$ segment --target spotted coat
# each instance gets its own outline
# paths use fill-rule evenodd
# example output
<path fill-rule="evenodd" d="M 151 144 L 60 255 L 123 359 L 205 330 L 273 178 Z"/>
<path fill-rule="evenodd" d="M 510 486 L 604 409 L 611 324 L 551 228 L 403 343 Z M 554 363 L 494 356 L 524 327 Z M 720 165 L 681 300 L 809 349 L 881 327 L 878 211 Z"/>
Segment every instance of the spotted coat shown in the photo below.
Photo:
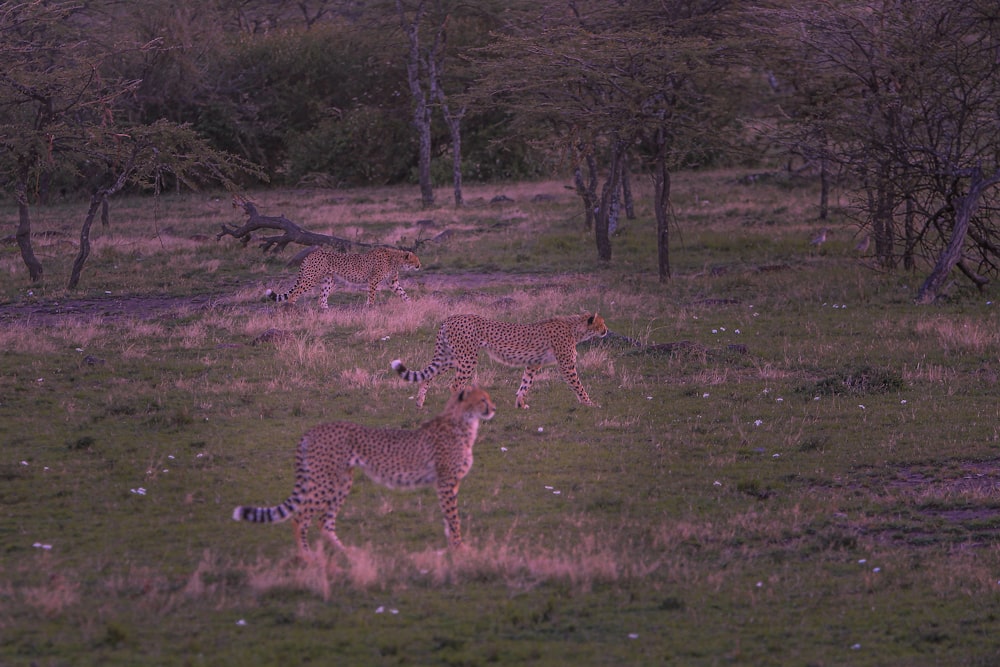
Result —
<path fill-rule="evenodd" d="M 484 348 L 493 359 L 507 365 L 526 367 L 515 400 L 515 407 L 528 408 L 526 398 L 536 373 L 545 365 L 557 364 L 563 379 L 575 392 L 579 401 L 586 405 L 595 405 L 582 385 L 576 369 L 577 344 L 593 338 L 607 336 L 608 329 L 602 317 L 596 313 L 553 318 L 529 324 L 495 321 L 476 315 L 467 314 L 451 316 L 444 321 L 438 331 L 433 359 L 423 371 L 408 370 L 400 360 L 393 360 L 392 367 L 404 380 L 421 383 L 416 402 L 418 407 L 423 405 L 429 385 L 436 375 L 451 368 L 457 370 L 452 385 L 452 391 L 471 382 L 477 364 L 480 350 Z"/>
<path fill-rule="evenodd" d="M 400 269 L 420 270 L 420 261 L 413 252 L 393 248 L 377 247 L 364 254 L 340 253 L 328 248 L 321 248 L 311 253 L 303 260 L 294 286 L 287 293 L 279 294 L 269 289 L 265 292 L 267 297 L 278 302 L 287 301 L 292 304 L 319 284 L 321 288 L 320 309 L 328 309 L 328 300 L 335 277 L 352 284 L 368 284 L 367 306 L 374 305 L 376 292 L 382 281 L 389 280 L 389 287 L 404 301 L 410 301 L 399 282 Z"/>
<path fill-rule="evenodd" d="M 337 516 L 352 487 L 355 468 L 360 468 L 375 482 L 393 489 L 410 489 L 434 485 L 444 518 L 446 537 L 451 547 L 456 548 L 462 544 L 457 498 L 460 482 L 469 472 L 473 463 L 473 447 L 481 420 L 489 420 L 495 415 L 495 408 L 487 392 L 474 386 L 452 394 L 441 414 L 416 429 L 375 428 L 343 421 L 322 424 L 311 429 L 302 436 L 297 449 L 295 483 L 292 493 L 283 503 L 272 507 L 239 506 L 234 509 L 233 519 L 259 523 L 280 522 L 291 519 L 294 525 L 300 554 L 309 554 L 308 531 L 315 514 L 323 513 L 323 533 L 337 548 L 344 548 L 336 534 Z"/>

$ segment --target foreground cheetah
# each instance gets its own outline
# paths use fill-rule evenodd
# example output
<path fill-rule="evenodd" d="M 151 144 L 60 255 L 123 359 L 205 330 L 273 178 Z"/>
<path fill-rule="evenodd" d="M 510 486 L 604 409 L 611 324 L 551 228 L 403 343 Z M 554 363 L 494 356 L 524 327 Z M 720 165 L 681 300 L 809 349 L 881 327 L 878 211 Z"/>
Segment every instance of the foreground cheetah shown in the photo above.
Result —
<path fill-rule="evenodd" d="M 609 330 L 601 317 L 595 313 L 553 318 L 529 324 L 501 322 L 470 314 L 452 316 L 446 319 L 438 331 L 433 359 L 425 369 L 420 371 L 408 370 L 398 358 L 391 363 L 393 369 L 408 382 L 421 382 L 416 401 L 418 407 L 423 406 L 429 383 L 437 374 L 450 368 L 456 368 L 456 375 L 452 383 L 452 391 L 470 382 L 477 364 L 480 349 L 485 348 L 492 358 L 507 365 L 526 367 L 516 397 L 515 407 L 528 408 L 526 398 L 534 376 L 541 367 L 551 364 L 558 364 L 562 377 L 575 392 L 580 402 L 587 405 L 595 405 L 583 387 L 576 370 L 577 344 L 593 338 L 606 336 Z"/>
<path fill-rule="evenodd" d="M 321 284 L 320 309 L 328 309 L 328 300 L 334 278 L 340 278 L 346 282 L 358 284 L 368 283 L 367 307 L 373 305 L 377 288 L 386 279 L 390 280 L 389 286 L 404 301 L 410 301 L 399 282 L 399 269 L 418 270 L 421 266 L 418 258 L 411 252 L 393 248 L 377 247 L 364 254 L 349 254 L 339 253 L 329 248 L 321 248 L 311 253 L 303 260 L 294 286 L 288 293 L 280 294 L 268 289 L 266 293 L 267 297 L 278 302 L 287 301 L 294 304 L 298 298 L 312 290 L 317 284 Z"/>
<path fill-rule="evenodd" d="M 285 521 L 290 518 L 294 523 L 300 556 L 309 553 L 307 534 L 314 515 L 323 511 L 323 532 L 337 548 L 345 549 L 335 533 L 337 515 L 351 488 L 353 481 L 353 468 L 360 467 L 372 480 L 389 488 L 409 489 L 435 484 L 445 523 L 445 534 L 452 548 L 460 547 L 462 542 L 457 504 L 457 495 L 460 482 L 470 470 L 473 462 L 473 448 L 480 420 L 489 420 L 495 415 L 495 407 L 486 391 L 473 387 L 453 393 L 441 414 L 414 430 L 368 427 L 348 422 L 336 422 L 319 425 L 306 432 L 299 442 L 296 457 L 296 480 L 293 492 L 282 504 L 272 507 L 235 507 L 233 519 L 262 523 Z"/>

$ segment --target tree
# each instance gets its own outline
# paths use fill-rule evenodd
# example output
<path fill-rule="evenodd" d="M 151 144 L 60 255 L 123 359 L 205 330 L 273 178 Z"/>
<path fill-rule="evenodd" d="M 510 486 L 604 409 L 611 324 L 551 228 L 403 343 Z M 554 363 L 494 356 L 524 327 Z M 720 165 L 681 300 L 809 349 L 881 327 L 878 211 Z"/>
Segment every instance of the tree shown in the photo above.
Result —
<path fill-rule="evenodd" d="M 996 112 L 1000 104 L 1000 6 L 991 0 L 961 0 L 954 2 L 884 0 L 817 5 L 798 4 L 777 10 L 769 23 L 777 44 L 794 44 L 808 56 L 809 67 L 801 75 L 812 79 L 815 103 L 807 102 L 801 135 L 819 138 L 811 149 L 851 173 L 863 189 L 861 226 L 871 230 L 877 260 L 883 268 L 894 269 L 902 258 L 905 268 L 915 268 L 917 257 L 933 267 L 917 294 L 918 303 L 932 302 L 955 266 L 979 288 L 1000 272 L 1000 249 L 997 244 L 997 186 L 1000 182 L 1000 140 Z"/>
<path fill-rule="evenodd" d="M 0 173 L 14 190 L 19 209 L 18 243 L 32 281 L 40 280 L 44 271 L 31 249 L 29 203 L 40 196 L 40 186 L 57 171 L 98 183 L 93 189 L 89 211 L 82 226 L 80 248 L 68 286 L 75 289 L 90 250 L 89 233 L 99 208 L 107 219 L 107 200 L 128 185 L 160 189 L 165 181 L 192 186 L 211 180 L 232 187 L 236 173 L 261 174 L 252 164 L 212 149 L 186 126 L 164 121 L 148 125 L 135 125 L 119 120 L 121 99 L 136 88 L 140 82 L 110 76 L 104 66 L 113 57 L 126 51 L 156 48 L 153 44 L 107 46 L 88 37 L 101 29 L 98 21 L 79 4 L 35 2 L 0 2 L 0 55 L 7 66 L 0 76 Z"/>
<path fill-rule="evenodd" d="M 654 3 L 623 0 L 617 3 L 575 1 L 567 14 L 556 2 L 545 5 L 534 27 L 498 36 L 481 54 L 482 79 L 477 92 L 482 101 L 507 105 L 515 116 L 513 132 L 535 133 L 540 124 L 552 130 L 544 137 L 535 137 L 553 149 L 575 152 L 584 164 L 597 164 L 593 158 L 602 153 L 608 166 L 606 183 L 598 200 L 594 228 L 598 257 L 605 262 L 611 259 L 610 229 L 620 203 L 618 199 L 623 177 L 622 167 L 632 150 L 638 153 L 640 167 L 651 170 L 657 195 L 654 205 L 658 228 L 658 271 L 661 282 L 669 279 L 669 174 L 672 169 L 704 165 L 722 145 L 723 128 L 733 120 L 732 89 L 735 80 L 725 72 L 734 55 L 733 44 L 719 29 L 726 24 L 727 1 Z M 589 199 L 596 195 L 590 188 L 582 187 L 582 174 L 576 185 Z"/>

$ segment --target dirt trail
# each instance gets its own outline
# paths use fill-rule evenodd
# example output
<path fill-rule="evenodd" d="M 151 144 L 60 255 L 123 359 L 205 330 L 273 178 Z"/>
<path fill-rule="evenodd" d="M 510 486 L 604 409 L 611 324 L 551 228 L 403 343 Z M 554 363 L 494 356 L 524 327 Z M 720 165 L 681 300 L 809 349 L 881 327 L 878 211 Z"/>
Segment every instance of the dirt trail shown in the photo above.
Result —
<path fill-rule="evenodd" d="M 71 318 L 91 319 L 122 318 L 146 319 L 167 315 L 177 318 L 197 311 L 219 307 L 260 307 L 260 302 L 243 300 L 233 295 L 242 289 L 237 287 L 224 293 L 187 296 L 128 295 L 69 299 L 31 301 L 16 303 L 0 304 L 0 323 L 28 323 L 38 325 L 48 325 Z M 441 290 L 457 290 L 469 292 L 507 287 L 511 292 L 529 288 L 558 286 L 580 281 L 579 277 L 562 275 L 552 276 L 532 274 L 485 273 L 427 274 L 400 275 L 404 286 L 412 285 L 425 294 Z M 356 285 L 353 290 L 363 295 L 364 288 Z M 257 282 L 242 288 L 257 287 Z"/>

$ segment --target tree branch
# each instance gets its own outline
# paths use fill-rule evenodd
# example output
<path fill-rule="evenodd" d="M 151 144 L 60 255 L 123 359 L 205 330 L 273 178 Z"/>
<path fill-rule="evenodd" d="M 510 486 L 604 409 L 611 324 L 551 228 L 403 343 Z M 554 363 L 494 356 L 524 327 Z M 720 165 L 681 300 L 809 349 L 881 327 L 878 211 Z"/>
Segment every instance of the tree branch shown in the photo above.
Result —
<path fill-rule="evenodd" d="M 251 232 L 261 229 L 278 229 L 284 231 L 282 235 L 260 237 L 260 247 L 263 252 L 273 251 L 278 252 L 282 250 L 290 243 L 297 243 L 309 246 L 318 245 L 328 245 L 339 246 L 340 252 L 345 252 L 353 245 L 367 246 L 369 244 L 357 243 L 334 236 L 316 233 L 305 230 L 284 216 L 264 216 L 259 213 L 253 203 L 238 196 L 233 196 L 233 208 L 242 208 L 248 217 L 247 222 L 239 228 L 224 224 L 220 225 L 222 230 L 215 239 L 220 240 L 225 236 L 231 236 L 238 239 L 245 246 L 252 240 Z"/>

